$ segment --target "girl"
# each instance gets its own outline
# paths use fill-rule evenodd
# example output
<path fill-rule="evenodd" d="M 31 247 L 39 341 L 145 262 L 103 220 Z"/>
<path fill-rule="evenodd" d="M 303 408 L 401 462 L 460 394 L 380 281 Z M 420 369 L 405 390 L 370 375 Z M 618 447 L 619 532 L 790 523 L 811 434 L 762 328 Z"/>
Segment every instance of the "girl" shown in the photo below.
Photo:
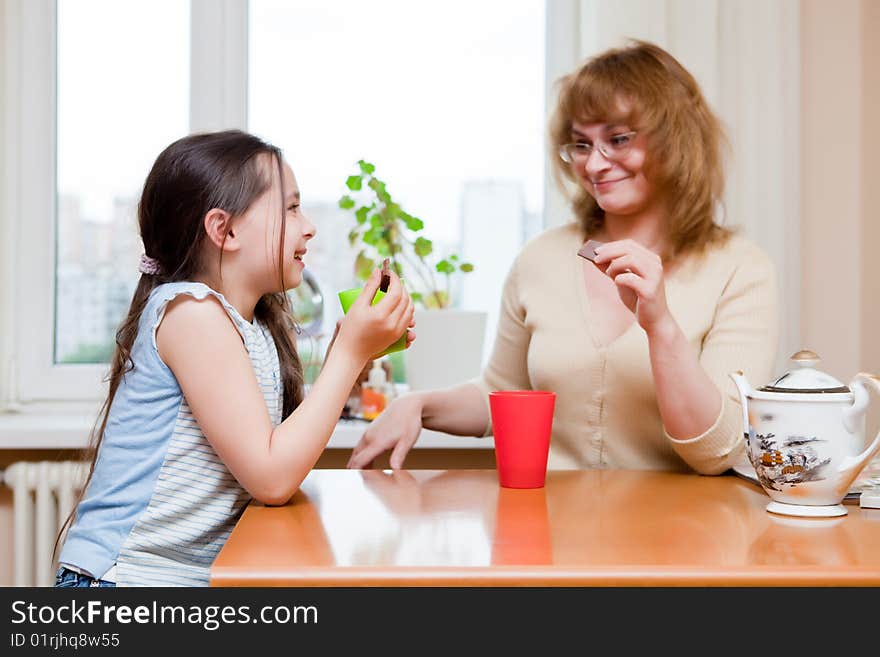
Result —
<path fill-rule="evenodd" d="M 365 284 L 364 291 L 339 326 L 334 346 L 307 399 L 303 399 L 303 378 L 285 291 L 301 284 L 307 245 L 317 231 L 300 210 L 300 193 L 293 173 L 277 148 L 239 130 L 188 136 L 173 143 L 160 154 L 146 180 L 137 212 L 145 253 L 140 262 L 141 277 L 128 314 L 119 331 L 89 479 L 59 557 L 58 586 L 151 585 L 207 585 L 210 565 L 247 503 L 253 498 L 266 504 L 284 504 L 293 495 L 324 449 L 354 382 L 368 360 L 398 337 L 414 325 L 412 302 L 393 272 L 387 296 L 374 306 L 369 305 L 381 281 L 377 270 Z"/>
<path fill-rule="evenodd" d="M 391 466 L 398 468 L 423 427 L 460 435 L 488 435 L 491 431 L 487 392 L 502 389 L 547 389 L 558 393 L 548 467 L 560 469 L 595 468 L 648 469 L 719 474 L 744 458 L 742 418 L 737 392 L 727 373 L 742 369 L 757 380 L 769 380 L 779 331 L 775 268 L 760 248 L 713 221 L 722 198 L 722 130 L 693 77 L 668 53 L 651 43 L 637 42 L 626 48 L 604 52 L 561 80 L 558 106 L 550 127 L 551 156 L 560 177 L 569 184 L 573 222 L 541 233 L 517 256 L 505 284 L 494 352 L 481 378 L 445 390 L 413 393 L 396 399 L 368 429 L 352 453 L 349 467 L 365 467 L 380 453 L 392 448 Z M 605 243 L 595 249 L 589 240 Z"/>

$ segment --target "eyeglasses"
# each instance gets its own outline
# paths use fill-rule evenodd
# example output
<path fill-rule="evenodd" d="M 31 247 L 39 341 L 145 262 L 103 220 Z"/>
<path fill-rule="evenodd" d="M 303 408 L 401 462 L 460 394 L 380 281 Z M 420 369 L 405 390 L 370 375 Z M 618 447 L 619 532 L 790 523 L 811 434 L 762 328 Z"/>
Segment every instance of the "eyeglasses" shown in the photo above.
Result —
<path fill-rule="evenodd" d="M 608 161 L 618 161 L 623 158 L 630 149 L 637 131 L 632 131 L 624 133 L 613 135 L 607 143 L 598 141 L 594 144 L 587 142 L 579 142 L 563 144 L 559 149 L 559 156 L 565 163 L 585 162 L 596 148 Z"/>

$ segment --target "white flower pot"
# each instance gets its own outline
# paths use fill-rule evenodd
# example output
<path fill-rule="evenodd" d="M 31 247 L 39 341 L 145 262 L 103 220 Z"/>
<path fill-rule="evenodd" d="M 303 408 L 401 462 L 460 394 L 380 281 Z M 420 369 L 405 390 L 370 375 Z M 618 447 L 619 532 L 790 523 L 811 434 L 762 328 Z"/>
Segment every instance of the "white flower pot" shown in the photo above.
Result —
<path fill-rule="evenodd" d="M 478 376 L 481 372 L 484 337 L 487 313 L 480 311 L 449 309 L 434 310 L 417 310 L 415 314 L 416 324 L 415 329 L 416 339 L 412 346 L 404 352 L 406 380 L 410 390 L 424 390 L 448 387 Z"/>

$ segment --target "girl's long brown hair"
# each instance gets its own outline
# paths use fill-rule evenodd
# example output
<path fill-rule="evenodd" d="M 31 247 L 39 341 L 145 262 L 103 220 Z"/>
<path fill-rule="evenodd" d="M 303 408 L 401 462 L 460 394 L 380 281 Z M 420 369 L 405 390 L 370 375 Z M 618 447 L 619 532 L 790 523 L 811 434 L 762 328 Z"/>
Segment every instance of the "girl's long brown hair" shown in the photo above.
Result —
<path fill-rule="evenodd" d="M 558 157 L 560 145 L 572 141 L 571 123 L 616 122 L 625 124 L 649 136 L 645 172 L 664 194 L 668 212 L 669 251 L 664 256 L 671 259 L 688 252 L 699 252 L 708 245 L 725 241 L 733 231 L 715 223 L 716 210 L 721 209 L 724 183 L 722 149 L 726 144 L 722 125 L 708 105 L 695 79 L 672 55 L 654 44 L 636 40 L 629 47 L 609 50 L 590 59 L 578 70 L 560 79 L 558 104 L 550 123 L 550 155 L 555 178 L 571 198 L 573 210 L 587 237 L 595 235 L 604 225 L 604 213 L 595 200 L 579 183 L 570 166 Z M 576 184 L 574 191 L 565 188 L 565 180 Z"/>
<path fill-rule="evenodd" d="M 294 334 L 297 330 L 283 283 L 283 248 L 285 233 L 282 155 L 279 149 L 248 133 L 232 130 L 187 136 L 169 145 L 157 158 L 146 179 L 138 208 L 138 222 L 145 253 L 159 263 L 161 270 L 157 275 L 141 275 L 127 314 L 116 333 L 116 346 L 110 363 L 108 395 L 101 407 L 84 459 L 90 461 L 88 477 L 71 512 L 63 524 L 55 543 L 54 555 L 92 478 L 96 459 L 116 393 L 125 374 L 138 366 L 130 359 L 141 315 L 153 290 L 164 283 L 190 280 L 202 270 L 202 246 L 205 239 L 204 217 L 213 208 L 224 210 L 234 219 L 240 215 L 271 186 L 273 170 L 262 163 L 271 161 L 281 181 L 281 230 L 278 250 L 279 292 L 265 295 L 256 304 L 255 316 L 269 328 L 277 349 L 283 386 L 283 419 L 290 415 L 303 399 L 303 369 L 297 352 Z"/>

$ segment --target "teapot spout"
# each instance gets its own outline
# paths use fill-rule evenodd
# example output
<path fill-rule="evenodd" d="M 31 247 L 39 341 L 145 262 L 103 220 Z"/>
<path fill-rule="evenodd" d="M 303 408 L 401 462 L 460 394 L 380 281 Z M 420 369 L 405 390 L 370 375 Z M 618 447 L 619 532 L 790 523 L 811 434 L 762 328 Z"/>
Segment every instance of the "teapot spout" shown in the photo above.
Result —
<path fill-rule="evenodd" d="M 748 394 L 753 390 L 747 379 L 742 371 L 736 371 L 729 374 L 730 378 L 734 381 L 740 395 L 743 417 L 743 433 L 748 437 L 750 429 L 748 410 Z"/>

